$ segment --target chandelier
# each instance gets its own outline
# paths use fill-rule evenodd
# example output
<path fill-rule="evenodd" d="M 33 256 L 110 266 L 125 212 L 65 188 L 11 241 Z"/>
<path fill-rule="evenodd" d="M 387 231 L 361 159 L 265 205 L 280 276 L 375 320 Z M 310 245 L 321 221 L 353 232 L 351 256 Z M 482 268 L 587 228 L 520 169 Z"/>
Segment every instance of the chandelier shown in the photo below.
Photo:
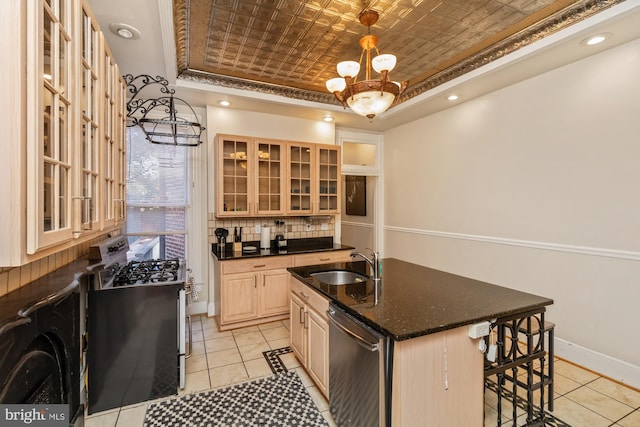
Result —
<path fill-rule="evenodd" d="M 337 64 L 337 70 L 340 77 L 332 78 L 326 82 L 327 89 L 332 92 L 344 107 L 348 106 L 357 114 L 368 117 L 370 121 L 377 115 L 389 109 L 399 96 L 404 92 L 408 85 L 408 81 L 398 82 L 389 80 L 389 72 L 396 66 L 396 57 L 391 54 L 380 54 L 377 47 L 378 37 L 370 33 L 370 27 L 378 21 L 379 15 L 376 11 L 367 9 L 362 11 L 358 16 L 359 21 L 368 28 L 368 34 L 362 37 L 359 42 L 362 52 L 359 61 L 344 61 Z M 360 81 L 357 79 L 365 53 L 365 79 Z M 381 75 L 377 80 L 371 78 L 371 68 Z M 372 49 L 378 55 L 371 59 Z"/>
<path fill-rule="evenodd" d="M 128 73 L 123 77 L 132 96 L 127 103 L 127 126 L 140 126 L 146 137 L 151 143 L 181 146 L 197 146 L 202 143 L 200 139 L 202 133 L 205 129 L 200 123 L 192 121 L 196 116 L 195 111 L 187 102 L 174 96 L 175 90 L 168 87 L 168 81 L 161 76 L 153 77 L 146 75 L 139 75 L 135 77 Z M 161 85 L 160 92 L 169 96 L 162 96 L 158 98 L 144 99 L 139 97 L 141 91 L 145 88 L 155 84 Z"/>

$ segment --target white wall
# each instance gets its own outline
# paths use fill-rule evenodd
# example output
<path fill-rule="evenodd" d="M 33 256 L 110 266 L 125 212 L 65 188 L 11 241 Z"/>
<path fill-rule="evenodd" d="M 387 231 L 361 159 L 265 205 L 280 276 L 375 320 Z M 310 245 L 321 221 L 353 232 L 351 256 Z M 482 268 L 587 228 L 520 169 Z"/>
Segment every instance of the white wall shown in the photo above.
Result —
<path fill-rule="evenodd" d="M 640 343 L 637 329 L 640 298 L 640 91 L 640 39 L 389 131 L 385 135 L 385 257 L 394 257 L 553 298 L 555 302 L 546 317 L 556 323 L 556 353 L 604 374 L 640 387 Z"/>
<path fill-rule="evenodd" d="M 341 243 L 355 247 L 358 251 L 363 252 L 368 248 L 375 249 L 374 228 L 375 225 L 374 220 L 375 209 L 374 198 L 376 195 L 376 185 L 379 178 L 374 176 L 365 176 L 366 184 L 366 216 L 347 215 L 346 210 L 346 199 L 349 195 L 350 189 L 346 188 L 346 181 L 343 179 L 342 198 L 341 231 Z"/>

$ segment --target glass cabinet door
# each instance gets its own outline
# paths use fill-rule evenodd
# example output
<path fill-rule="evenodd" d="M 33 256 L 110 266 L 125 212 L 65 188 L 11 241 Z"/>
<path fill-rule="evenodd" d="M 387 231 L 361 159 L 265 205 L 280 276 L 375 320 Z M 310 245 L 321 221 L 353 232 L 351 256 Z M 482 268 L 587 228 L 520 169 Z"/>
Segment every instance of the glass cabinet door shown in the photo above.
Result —
<path fill-rule="evenodd" d="M 100 142 L 98 133 L 99 115 L 99 103 L 101 99 L 99 95 L 99 44 L 100 40 L 98 27 L 84 9 L 82 15 L 82 71 L 81 82 L 82 86 L 81 103 L 82 136 L 81 147 L 81 193 L 76 197 L 80 202 L 80 222 L 79 231 L 92 230 L 99 214 L 95 208 L 98 204 L 97 195 L 99 167 L 98 163 Z"/>
<path fill-rule="evenodd" d="M 126 85 L 121 75 L 117 66 L 115 67 L 115 79 L 114 92 L 116 96 L 117 113 L 115 130 L 117 147 L 116 154 L 117 158 L 115 167 L 116 179 L 116 193 L 114 197 L 115 211 L 115 218 L 117 223 L 126 221 L 126 125 Z"/>
<path fill-rule="evenodd" d="M 318 199 L 317 212 L 326 213 L 338 212 L 339 206 L 339 192 L 340 184 L 339 179 L 340 175 L 339 152 L 339 148 L 327 147 L 318 147 Z"/>
<path fill-rule="evenodd" d="M 111 225 L 115 222 L 116 216 L 115 196 L 117 191 L 116 184 L 116 165 L 118 160 L 117 125 L 117 108 L 116 89 L 115 85 L 117 81 L 116 71 L 116 66 L 108 50 L 104 48 L 103 57 L 103 112 L 103 158 L 102 162 L 103 168 L 103 192 L 102 217 L 105 221 L 105 225 Z"/>
<path fill-rule="evenodd" d="M 251 186 L 249 178 L 252 169 L 251 158 L 248 154 L 251 146 L 249 139 L 239 139 L 220 136 L 217 142 L 217 154 L 219 171 L 223 171 L 221 175 L 218 171 L 217 176 L 219 180 L 217 188 L 218 192 L 217 198 L 218 202 L 217 210 L 219 214 L 230 216 L 247 216 L 250 212 L 250 192 Z"/>
<path fill-rule="evenodd" d="M 61 242 L 71 238 L 72 192 L 73 179 L 72 172 L 71 145 L 74 139 L 72 133 L 72 96 L 70 92 L 72 73 L 72 42 L 71 37 L 73 4 L 72 0 L 52 0 L 47 2 L 38 2 L 38 9 L 32 16 L 36 18 L 37 26 L 29 36 L 29 49 L 40 54 L 30 58 L 28 75 L 33 77 L 28 90 L 30 104 L 28 117 L 29 123 L 28 128 L 36 130 L 29 138 L 28 148 L 29 170 L 27 177 L 28 193 L 33 194 L 28 200 L 27 218 L 28 224 L 27 253 L 32 254 L 42 247 Z"/>
<path fill-rule="evenodd" d="M 261 215 L 278 214 L 284 213 L 283 192 L 284 183 L 283 179 L 284 171 L 284 155 L 285 151 L 282 142 L 274 141 L 257 140 L 255 143 L 257 171 L 257 214 Z"/>
<path fill-rule="evenodd" d="M 312 202 L 312 172 L 313 146 L 310 144 L 305 144 L 289 143 L 288 148 L 289 161 L 288 200 L 287 210 L 291 213 L 298 214 L 311 213 L 313 209 Z"/>

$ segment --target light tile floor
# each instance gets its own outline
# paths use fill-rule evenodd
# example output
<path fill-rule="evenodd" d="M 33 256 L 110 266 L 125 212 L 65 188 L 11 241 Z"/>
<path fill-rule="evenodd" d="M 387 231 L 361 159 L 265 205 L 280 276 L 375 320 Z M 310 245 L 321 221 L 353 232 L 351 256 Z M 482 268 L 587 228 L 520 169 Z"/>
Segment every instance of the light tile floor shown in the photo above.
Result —
<path fill-rule="evenodd" d="M 186 388 L 179 393 L 182 395 L 212 389 L 271 375 L 272 371 L 261 352 L 289 346 L 288 321 L 281 321 L 219 333 L 213 319 L 202 316 L 193 319 L 193 356 L 186 361 Z M 554 415 L 569 425 L 578 427 L 585 426 L 593 427 L 606 426 L 640 427 L 640 392 L 626 387 L 560 359 L 555 360 L 555 386 Z M 142 426 L 148 402 L 97 413 L 85 418 L 85 427 L 129 427 Z M 329 413 L 328 403 L 300 365 L 293 353 L 280 356 L 287 368 L 298 373 L 320 411 L 331 426 L 335 425 Z M 485 426 L 497 426 L 496 402 L 495 394 L 487 392 L 485 398 Z M 503 409 L 503 425 L 513 425 L 510 419 L 511 407 L 507 405 Z M 518 410 L 517 425 L 524 425 L 524 411 Z"/>

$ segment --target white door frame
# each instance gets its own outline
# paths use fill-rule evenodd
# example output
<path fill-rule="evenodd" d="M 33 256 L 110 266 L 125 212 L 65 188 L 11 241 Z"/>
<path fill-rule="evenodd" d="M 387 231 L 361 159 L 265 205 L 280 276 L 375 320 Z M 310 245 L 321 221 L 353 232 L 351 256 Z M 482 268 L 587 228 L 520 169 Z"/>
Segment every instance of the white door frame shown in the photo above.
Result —
<path fill-rule="evenodd" d="M 342 160 L 342 175 L 351 175 L 374 176 L 378 178 L 375 187 L 373 212 L 374 244 L 375 249 L 383 256 L 384 240 L 383 230 L 384 220 L 384 189 L 382 172 L 383 170 L 383 146 L 384 142 L 383 135 L 379 134 L 336 129 L 336 144 L 344 147 L 344 142 L 375 145 L 376 149 L 375 156 L 375 165 L 371 166 L 351 165 L 345 164 Z"/>

